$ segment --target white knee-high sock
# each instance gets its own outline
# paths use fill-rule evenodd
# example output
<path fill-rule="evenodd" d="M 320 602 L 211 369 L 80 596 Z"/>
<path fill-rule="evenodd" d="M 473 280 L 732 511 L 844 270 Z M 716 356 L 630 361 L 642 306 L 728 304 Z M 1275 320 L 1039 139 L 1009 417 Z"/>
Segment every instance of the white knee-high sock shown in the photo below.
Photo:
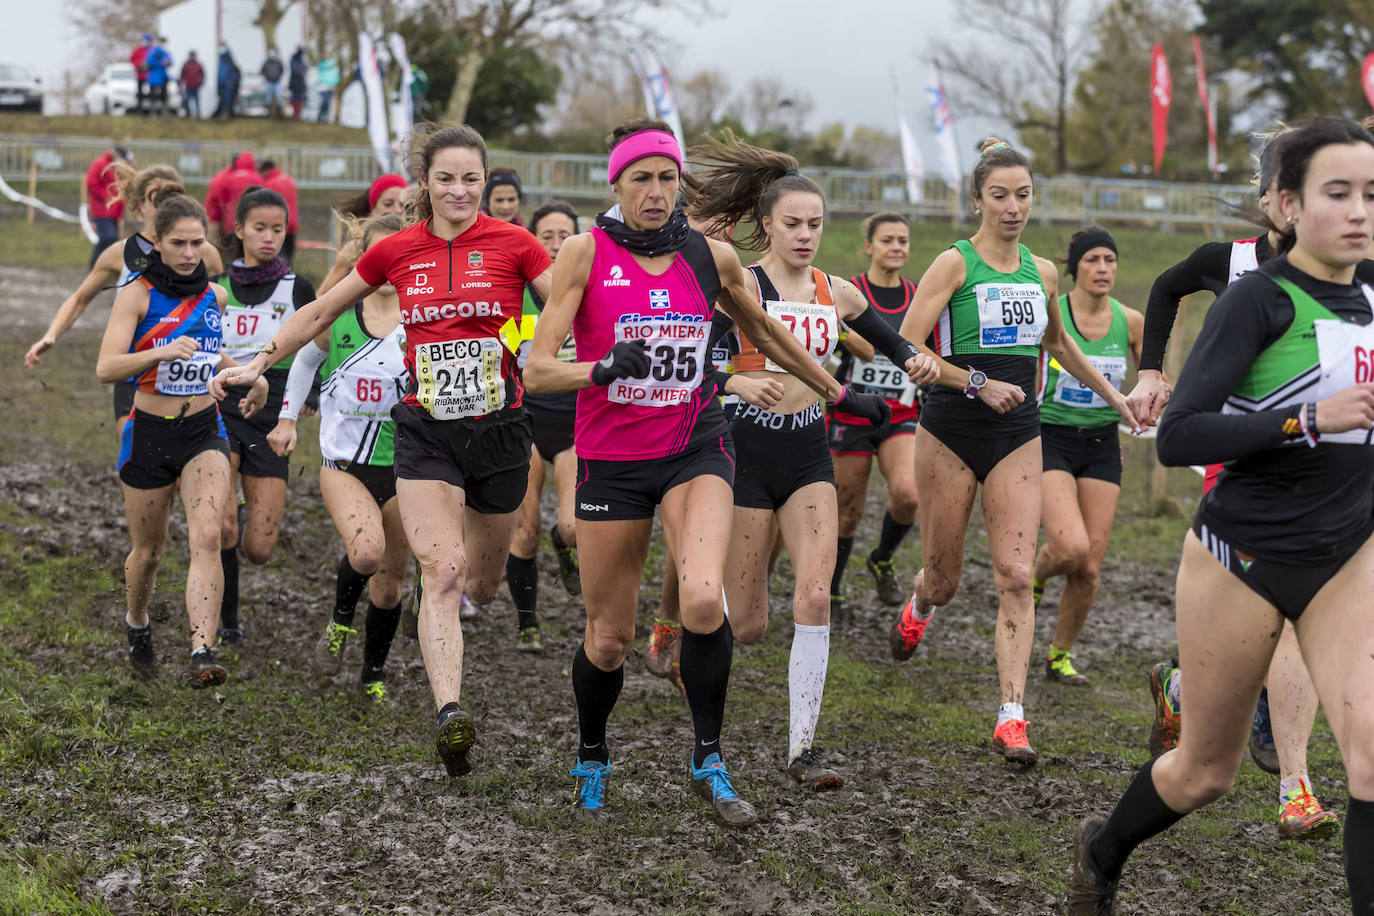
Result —
<path fill-rule="evenodd" d="M 796 624 L 794 630 L 789 666 L 790 715 L 789 726 L 789 763 L 812 744 L 821 705 L 827 669 L 830 634 L 830 625 L 812 626 Z"/>

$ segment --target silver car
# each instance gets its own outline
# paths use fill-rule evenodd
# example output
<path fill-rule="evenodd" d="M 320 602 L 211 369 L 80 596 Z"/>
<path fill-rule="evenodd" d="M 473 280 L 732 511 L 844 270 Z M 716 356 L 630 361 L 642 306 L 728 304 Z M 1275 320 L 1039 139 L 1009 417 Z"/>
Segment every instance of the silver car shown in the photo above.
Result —
<path fill-rule="evenodd" d="M 83 109 L 86 114 L 120 115 L 136 110 L 138 85 L 134 67 L 128 63 L 115 63 L 105 67 L 100 76 L 83 94 Z M 170 112 L 180 114 L 183 110 L 183 100 L 178 82 L 171 78 L 167 84 L 167 105 Z"/>
<path fill-rule="evenodd" d="M 43 92 L 40 79 L 23 66 L 14 64 L 0 63 L 0 110 L 17 110 L 37 112 L 41 113 L 43 105 Z"/>

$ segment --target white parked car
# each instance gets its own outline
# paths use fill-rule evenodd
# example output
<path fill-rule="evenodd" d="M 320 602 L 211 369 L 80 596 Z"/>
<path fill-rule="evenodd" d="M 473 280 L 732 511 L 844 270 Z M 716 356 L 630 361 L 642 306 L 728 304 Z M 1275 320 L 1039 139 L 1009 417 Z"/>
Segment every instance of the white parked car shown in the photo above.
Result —
<path fill-rule="evenodd" d="M 107 66 L 96 81 L 83 94 L 83 107 L 86 114 L 106 114 L 121 115 L 137 109 L 137 79 L 133 66 L 128 63 L 115 63 Z M 167 84 L 167 105 L 173 113 L 180 114 L 183 110 L 183 102 L 179 84 L 173 79 Z"/>
<path fill-rule="evenodd" d="M 0 110 L 22 110 L 41 112 L 43 103 L 43 93 L 40 80 L 25 67 L 20 65 L 0 63 Z"/>

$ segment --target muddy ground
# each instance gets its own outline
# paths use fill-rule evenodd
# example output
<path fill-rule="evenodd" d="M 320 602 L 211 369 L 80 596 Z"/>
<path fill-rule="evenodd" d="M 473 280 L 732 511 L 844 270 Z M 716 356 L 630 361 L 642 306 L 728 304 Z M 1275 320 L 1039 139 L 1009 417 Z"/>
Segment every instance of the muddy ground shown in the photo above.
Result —
<path fill-rule="evenodd" d="M 1096 682 L 1090 691 L 1048 685 L 1033 662 L 1026 703 L 1040 766 L 1022 773 L 987 752 L 997 701 L 991 642 L 995 603 L 980 520 L 975 523 L 962 593 L 937 619 L 916 659 L 900 667 L 889 660 L 885 633 L 894 613 L 871 597 L 858 548 L 847 579 L 854 616 L 837 628 L 818 741 L 847 780 L 842 791 L 806 795 L 783 778 L 790 576 L 785 559 L 773 581 L 773 628 L 760 646 L 737 649 L 724 746 L 741 791 L 760 808 L 760 825 L 744 833 L 718 827 L 685 788 L 691 726 L 678 694 L 632 656 L 612 731 L 614 819 L 601 827 L 581 824 L 570 809 L 575 714 L 568 673 L 584 610 L 559 587 L 551 554 L 540 553 L 545 651 L 536 657 L 515 652 L 514 613 L 504 594 L 468 628 L 464 701 L 479 723 L 476 769 L 468 779 L 448 779 L 431 750 L 432 705 L 416 642 L 399 635 L 389 665 L 391 705 L 373 709 L 356 692 L 357 645 L 344 676 L 321 683 L 307 662 L 328 614 L 340 545 L 320 502 L 308 447 L 294 461 L 283 537 L 269 566 L 243 566 L 245 648 L 230 655 L 230 682 L 206 693 L 183 686 L 187 626 L 179 595 L 186 551 L 177 514 L 153 612 L 163 677 L 147 686 L 128 677 L 122 618 L 123 531 L 108 393 L 93 380 L 93 361 L 106 306 L 100 303 L 36 374 L 22 369 L 22 354 L 78 275 L 0 268 L 0 384 L 11 396 L 0 464 L 0 912 L 779 912 L 1056 913 L 1065 889 L 1073 827 L 1084 814 L 1107 810 L 1146 756 L 1150 710 L 1145 671 L 1172 647 L 1172 566 L 1145 547 L 1181 536 L 1185 522 L 1124 515 L 1098 603 L 1075 657 Z M 1122 882 L 1122 913 L 1332 913 L 1347 912 L 1339 840 L 1306 845 L 1279 841 L 1273 827 L 1275 782 L 1246 761 L 1234 794 L 1139 850 Z M 1344 774 L 1324 725 L 1314 740 L 1312 770 L 1320 798 L 1344 810 Z M 656 603 L 660 558 L 656 550 L 640 596 L 645 621 Z M 1037 623 L 1037 652 L 1043 654 L 1053 627 L 1055 585 Z M 860 541 L 871 543 L 884 506 L 875 486 Z M 919 544 L 898 554 L 908 576 L 918 564 Z"/>

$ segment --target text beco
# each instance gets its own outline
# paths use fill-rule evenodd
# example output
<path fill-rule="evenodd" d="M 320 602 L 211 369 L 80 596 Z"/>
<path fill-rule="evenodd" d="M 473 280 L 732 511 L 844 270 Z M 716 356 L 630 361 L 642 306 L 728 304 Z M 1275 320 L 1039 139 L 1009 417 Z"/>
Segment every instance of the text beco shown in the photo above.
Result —
<path fill-rule="evenodd" d="M 478 358 L 482 357 L 482 341 L 478 339 L 471 339 L 429 343 L 425 348 L 431 360 L 437 362 L 444 362 Z"/>

